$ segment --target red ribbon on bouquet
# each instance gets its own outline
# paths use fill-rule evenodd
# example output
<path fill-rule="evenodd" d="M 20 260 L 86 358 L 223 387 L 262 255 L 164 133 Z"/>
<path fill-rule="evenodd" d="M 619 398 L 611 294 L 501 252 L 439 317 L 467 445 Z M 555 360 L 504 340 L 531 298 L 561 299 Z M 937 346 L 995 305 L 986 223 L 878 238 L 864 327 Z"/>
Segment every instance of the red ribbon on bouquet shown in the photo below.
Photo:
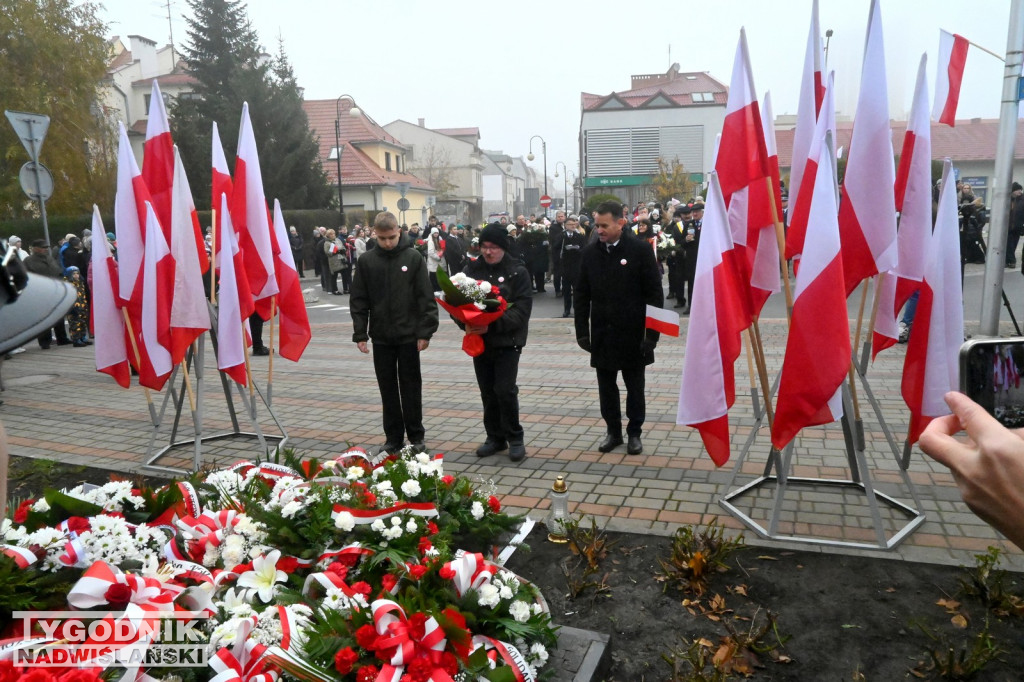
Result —
<path fill-rule="evenodd" d="M 473 304 L 467 304 L 459 306 L 452 305 L 440 298 L 436 300 L 449 314 L 460 322 L 468 326 L 487 326 L 501 317 L 507 309 L 507 302 L 504 297 L 498 297 L 499 306 L 497 310 L 491 311 L 480 310 Z M 484 343 L 481 335 L 467 332 L 463 340 L 462 348 L 467 355 L 474 358 L 484 353 Z"/>

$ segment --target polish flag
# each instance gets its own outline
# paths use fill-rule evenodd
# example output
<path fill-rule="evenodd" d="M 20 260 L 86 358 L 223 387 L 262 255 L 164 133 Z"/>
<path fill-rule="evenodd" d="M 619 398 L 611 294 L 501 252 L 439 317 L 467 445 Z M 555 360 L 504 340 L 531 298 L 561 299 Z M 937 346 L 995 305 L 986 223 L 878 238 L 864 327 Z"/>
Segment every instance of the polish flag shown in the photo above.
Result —
<path fill-rule="evenodd" d="M 814 180 L 814 194 L 811 200 L 808 230 L 796 282 L 793 312 L 782 369 L 771 439 L 776 448 L 782 449 L 805 427 L 832 422 L 842 416 L 841 385 L 847 374 L 851 359 L 851 346 L 834 186 L 833 167 L 828 146 L 823 145 Z"/>
<path fill-rule="evenodd" d="M 819 20 L 818 0 L 813 0 L 811 21 L 805 53 L 805 57 L 797 107 L 797 119 L 794 131 L 789 186 L 788 184 L 790 202 L 788 211 L 792 225 L 792 215 L 801 187 L 802 180 L 808 159 L 817 159 L 811 152 L 813 140 L 818 139 L 816 131 L 816 122 L 821 109 L 825 91 L 823 76 L 823 53 Z M 786 252 L 787 259 L 794 258 L 787 243 Z M 810 177 L 814 178 L 814 171 L 809 172 Z"/>
<path fill-rule="evenodd" d="M 117 281 L 117 263 L 112 256 L 98 208 L 94 205 L 92 231 L 95 236 L 92 247 L 90 272 L 92 277 L 90 310 L 93 336 L 95 340 L 95 358 L 97 371 L 110 375 L 121 387 L 130 388 L 130 372 L 126 344 L 126 332 L 123 318 L 118 306 L 118 300 L 115 288 Z"/>
<path fill-rule="evenodd" d="M 233 197 L 233 187 L 231 175 L 229 170 L 219 134 L 218 125 L 215 121 L 212 125 L 212 194 L 211 206 L 218 209 L 213 229 L 216 235 L 215 239 L 217 252 L 219 254 L 223 240 L 221 229 L 222 215 L 219 210 L 222 195 L 227 197 L 229 207 Z M 215 262 L 218 254 L 214 255 Z"/>
<path fill-rule="evenodd" d="M 141 290 L 136 291 L 136 286 L 139 281 L 144 255 L 144 228 L 146 221 L 145 204 L 151 201 L 151 196 L 136 162 L 123 124 L 119 124 L 120 137 L 118 154 L 117 183 L 115 198 L 115 231 L 118 249 L 118 294 L 122 308 L 134 300 L 134 305 L 129 305 L 129 313 L 137 315 L 141 307 Z"/>
<path fill-rule="evenodd" d="M 932 226 L 931 139 L 926 69 L 927 55 L 923 54 L 920 60 L 913 102 L 896 175 L 895 193 L 896 209 L 900 214 L 897 238 L 898 256 L 897 267 L 880 279 L 878 310 L 872 339 L 873 357 L 896 343 L 899 335 L 897 316 L 907 300 L 919 286 L 924 274 L 927 246 L 931 238 Z"/>
<path fill-rule="evenodd" d="M 279 293 L 274 268 L 274 253 L 268 207 L 265 198 L 255 139 L 247 102 L 243 106 L 234 178 L 235 185 L 232 198 L 231 212 L 245 264 L 245 271 L 260 316 L 265 320 L 270 318 L 271 297 Z"/>
<path fill-rule="evenodd" d="M 764 105 L 762 111 L 762 126 L 764 133 L 767 155 L 767 162 L 772 182 L 773 196 L 775 208 L 775 214 L 782 222 L 781 191 L 781 180 L 773 112 L 770 91 L 764 94 Z M 779 261 L 777 247 L 775 253 L 777 264 Z"/>
<path fill-rule="evenodd" d="M 280 292 L 277 306 L 280 323 L 280 355 L 297 363 L 311 339 L 311 331 L 300 281 L 290 248 L 280 248 L 275 255 L 275 272 Z M 288 244 L 288 237 L 279 201 L 275 199 L 273 222 L 277 244 Z"/>
<path fill-rule="evenodd" d="M 174 285 L 175 269 L 174 262 L 152 205 L 147 202 L 146 239 L 143 269 L 141 321 L 141 328 L 137 333 L 141 361 L 139 369 L 139 384 L 157 390 L 161 390 L 173 367 L 170 351 L 171 343 L 170 325 L 171 297 Z"/>
<path fill-rule="evenodd" d="M 865 279 L 897 266 L 895 198 L 893 192 L 895 173 L 887 94 L 887 86 L 880 5 L 880 0 L 872 0 L 859 94 L 844 180 L 841 191 L 839 222 L 842 245 L 843 271 L 848 295 Z"/>
<path fill-rule="evenodd" d="M 173 364 L 180 364 L 184 358 L 185 352 L 192 342 L 210 328 L 210 317 L 194 235 L 192 217 L 196 214 L 190 188 L 177 147 L 174 147 L 174 171 L 171 210 L 171 253 L 175 262 L 175 272 L 170 319 L 172 341 L 170 350 Z"/>
<path fill-rule="evenodd" d="M 707 451 L 717 466 L 723 466 L 730 456 L 728 411 L 735 401 L 734 365 L 741 348 L 740 335 L 749 322 L 740 254 L 734 248 L 725 205 L 717 173 L 712 172 L 695 268 L 694 289 L 682 374 L 676 423 L 697 428 Z"/>
<path fill-rule="evenodd" d="M 831 154 L 821 155 L 827 137 L 831 134 L 831 140 L 835 140 L 834 72 L 829 72 L 826 81 L 825 92 L 815 128 L 814 137 L 809 148 L 809 154 L 804 164 L 804 173 L 800 183 L 800 189 L 798 195 L 790 194 L 790 221 L 787 227 L 785 253 L 787 259 L 799 259 L 803 249 L 812 197 L 814 196 L 814 185 L 817 175 L 817 166 L 819 158 L 831 159 Z M 835 178 L 835 167 L 833 167 L 833 178 Z M 832 187 L 833 191 L 838 191 L 838 187 Z"/>
<path fill-rule="evenodd" d="M 940 39 L 937 63 L 936 86 L 933 115 L 938 122 L 954 127 L 956 114 L 969 44 L 966 38 L 940 29 Z"/>
<path fill-rule="evenodd" d="M 142 169 L 142 176 L 151 194 L 153 207 L 162 227 L 166 241 L 170 243 L 171 210 L 174 169 L 174 148 L 164 101 L 156 79 L 151 82 L 151 91 Z"/>
<path fill-rule="evenodd" d="M 921 285 L 915 320 L 906 355 L 902 383 L 902 395 L 911 412 L 908 441 L 915 444 L 923 430 L 933 418 L 951 413 L 942 396 L 959 387 L 959 349 L 964 340 L 963 300 L 960 277 L 959 225 L 955 183 L 951 161 L 947 158 L 944 164 L 940 196 L 934 231 L 930 237 L 923 281 Z"/>
<path fill-rule="evenodd" d="M 251 343 L 248 338 L 248 314 L 243 310 L 239 296 L 239 281 L 244 279 L 244 273 L 236 273 L 235 268 L 236 258 L 221 258 L 219 304 L 217 325 L 218 345 L 218 368 L 226 373 L 239 384 L 246 386 L 248 381 L 245 359 L 246 354 L 245 347 Z M 222 250 L 223 254 L 235 254 L 239 252 L 231 222 L 226 196 L 222 196 L 221 211 L 222 209 L 225 242 Z"/>
<path fill-rule="evenodd" d="M 646 316 L 645 327 L 663 334 L 675 337 L 678 337 L 680 332 L 680 319 L 678 313 L 658 307 L 652 306 L 648 304 L 646 307 Z"/>
<path fill-rule="evenodd" d="M 751 70 L 745 30 L 740 30 L 719 150 L 715 165 L 727 209 L 734 245 L 743 255 L 750 316 L 756 316 L 769 296 L 781 288 L 778 252 L 767 184 L 770 173 L 764 133 Z"/>

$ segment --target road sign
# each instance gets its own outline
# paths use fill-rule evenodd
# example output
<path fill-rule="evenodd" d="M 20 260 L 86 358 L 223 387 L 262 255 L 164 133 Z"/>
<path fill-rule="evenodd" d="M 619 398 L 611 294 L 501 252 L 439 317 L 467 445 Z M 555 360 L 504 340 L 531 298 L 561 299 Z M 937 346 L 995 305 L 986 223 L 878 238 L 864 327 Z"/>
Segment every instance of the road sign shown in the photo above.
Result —
<path fill-rule="evenodd" d="M 400 211 L 404 211 L 408 210 L 410 206 L 410 202 L 404 196 L 397 201 L 397 206 Z"/>
<path fill-rule="evenodd" d="M 29 156 L 32 161 L 38 161 L 42 143 L 48 129 L 50 118 L 45 115 L 5 110 L 5 114 L 19 137 Z"/>
<path fill-rule="evenodd" d="M 411 183 L 407 182 L 397 182 L 396 187 L 403 198 L 405 197 L 407 193 L 411 186 Z M 402 210 L 407 210 L 405 209 L 399 209 Z"/>
<path fill-rule="evenodd" d="M 1018 80 L 1018 100 L 1024 100 L 1024 77 L 1020 77 Z"/>
<path fill-rule="evenodd" d="M 19 178 L 22 189 L 30 199 L 46 201 L 53 195 L 54 183 L 52 175 L 46 167 L 39 163 L 30 161 L 22 166 L 19 173 Z"/>
<path fill-rule="evenodd" d="M 542 195 L 539 202 L 542 208 L 547 208 L 551 205 L 552 201 L 551 197 L 547 195 Z"/>

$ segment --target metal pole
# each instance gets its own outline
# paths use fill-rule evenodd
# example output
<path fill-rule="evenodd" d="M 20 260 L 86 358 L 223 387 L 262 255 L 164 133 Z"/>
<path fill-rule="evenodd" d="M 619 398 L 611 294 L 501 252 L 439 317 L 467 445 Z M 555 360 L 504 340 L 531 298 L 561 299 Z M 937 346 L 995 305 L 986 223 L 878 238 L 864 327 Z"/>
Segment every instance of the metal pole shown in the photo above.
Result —
<path fill-rule="evenodd" d="M 342 153 L 340 143 L 340 119 L 336 118 L 335 123 L 336 146 L 337 179 L 339 198 L 339 205 L 341 226 L 345 226 L 345 218 L 342 181 L 341 158 Z M 340 117 L 340 113 L 336 111 L 336 115 Z"/>
<path fill-rule="evenodd" d="M 26 120 L 29 130 L 29 136 L 32 148 L 32 152 L 33 170 L 35 178 L 35 185 L 38 192 L 36 196 L 40 208 L 45 240 L 47 245 L 51 246 L 48 230 L 48 221 L 46 212 L 45 201 L 42 195 L 42 190 L 40 173 L 39 168 L 39 153 L 37 141 L 33 129 L 34 122 L 30 117 Z"/>
<path fill-rule="evenodd" d="M 1018 79 L 1021 73 L 1022 55 L 1024 48 L 1024 0 L 1012 0 L 1010 12 L 999 130 L 997 140 L 993 187 L 993 201 L 982 300 L 980 335 L 992 337 L 998 336 L 999 322 L 1009 216 L 1009 199 L 1019 105 L 1018 98 Z"/>

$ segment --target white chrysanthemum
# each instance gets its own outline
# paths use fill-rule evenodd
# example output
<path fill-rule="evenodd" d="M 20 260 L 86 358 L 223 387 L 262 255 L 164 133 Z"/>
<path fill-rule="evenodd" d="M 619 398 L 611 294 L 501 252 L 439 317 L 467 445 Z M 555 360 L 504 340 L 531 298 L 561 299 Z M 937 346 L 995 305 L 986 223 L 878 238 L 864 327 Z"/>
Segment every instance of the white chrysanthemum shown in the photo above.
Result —
<path fill-rule="evenodd" d="M 549 658 L 549 654 L 543 644 L 535 641 L 530 647 L 529 654 L 530 661 L 535 663 L 537 667 L 541 667 L 546 664 Z"/>
<path fill-rule="evenodd" d="M 478 601 L 480 605 L 491 607 L 497 606 L 500 602 L 499 590 L 493 585 L 489 583 L 485 583 L 478 588 Z"/>
<path fill-rule="evenodd" d="M 483 518 L 485 514 L 484 508 L 481 502 L 477 501 L 474 501 L 471 508 L 471 514 L 475 520 L 479 520 Z"/>
<path fill-rule="evenodd" d="M 531 609 L 534 615 L 539 615 L 543 610 L 541 604 L 535 602 L 531 605 Z"/>
<path fill-rule="evenodd" d="M 40 498 L 31 507 L 32 511 L 40 513 L 44 513 L 50 510 L 50 506 L 48 502 L 44 498 Z"/>
<path fill-rule="evenodd" d="M 512 602 L 509 607 L 509 613 L 518 623 L 524 623 L 529 619 L 531 614 L 529 605 L 525 602 L 516 600 Z"/>
<path fill-rule="evenodd" d="M 376 532 L 380 533 L 384 531 L 386 527 L 384 521 L 378 518 L 371 523 L 371 529 Z"/>
<path fill-rule="evenodd" d="M 353 530 L 355 525 L 355 518 L 350 512 L 342 511 L 337 513 L 335 520 L 335 527 L 345 532 L 349 532 Z"/>
<path fill-rule="evenodd" d="M 405 528 L 408 533 L 416 533 L 418 526 L 415 518 L 411 518 L 405 523 Z"/>
<path fill-rule="evenodd" d="M 350 480 L 356 480 L 361 478 L 365 476 L 365 472 L 363 468 L 359 466 L 352 466 L 347 469 L 346 474 L 346 478 Z"/>
<path fill-rule="evenodd" d="M 440 552 L 437 548 L 432 546 L 432 547 L 425 551 L 424 554 L 425 557 L 434 557 L 439 556 Z"/>
<path fill-rule="evenodd" d="M 339 463 L 335 460 L 327 460 L 321 463 L 322 469 L 326 472 L 331 472 L 337 467 Z"/>
<path fill-rule="evenodd" d="M 211 544 L 207 544 L 202 560 L 202 564 L 207 567 L 215 567 L 220 557 L 220 552 L 218 548 Z"/>
<path fill-rule="evenodd" d="M 421 487 L 418 481 L 411 479 L 402 483 L 401 487 L 402 493 L 408 497 L 413 497 L 420 494 L 421 491 Z"/>
<path fill-rule="evenodd" d="M 293 518 L 296 514 L 307 506 L 306 502 L 298 500 L 292 500 L 283 506 L 281 510 L 281 516 L 284 518 Z"/>
<path fill-rule="evenodd" d="M 505 585 L 501 585 L 499 589 L 499 595 L 501 599 L 505 600 L 509 600 L 513 598 L 514 594 L 512 590 L 509 586 Z"/>
<path fill-rule="evenodd" d="M 423 465 L 430 464 L 431 460 L 430 456 L 424 452 L 420 452 L 415 455 L 416 460 L 419 464 Z"/>
<path fill-rule="evenodd" d="M 481 291 L 485 293 L 490 293 L 492 290 L 492 286 L 489 281 L 483 280 L 478 285 Z"/>
<path fill-rule="evenodd" d="M 226 470 L 211 473 L 205 480 L 207 484 L 215 488 L 224 500 L 231 499 L 235 497 L 241 489 L 244 483 L 244 478 L 234 471 Z"/>

